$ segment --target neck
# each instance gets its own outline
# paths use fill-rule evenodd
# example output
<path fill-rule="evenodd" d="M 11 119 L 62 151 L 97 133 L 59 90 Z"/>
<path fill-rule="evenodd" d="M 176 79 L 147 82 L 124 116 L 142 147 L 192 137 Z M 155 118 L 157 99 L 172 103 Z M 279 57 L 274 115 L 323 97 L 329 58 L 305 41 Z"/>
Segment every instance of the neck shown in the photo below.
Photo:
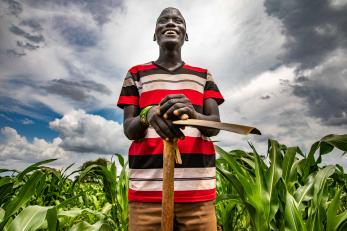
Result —
<path fill-rule="evenodd" d="M 182 62 L 181 54 L 181 50 L 180 48 L 178 49 L 171 50 L 161 47 L 159 52 L 159 56 L 157 60 L 155 62 L 163 66 L 168 68 L 177 66 L 181 64 Z"/>

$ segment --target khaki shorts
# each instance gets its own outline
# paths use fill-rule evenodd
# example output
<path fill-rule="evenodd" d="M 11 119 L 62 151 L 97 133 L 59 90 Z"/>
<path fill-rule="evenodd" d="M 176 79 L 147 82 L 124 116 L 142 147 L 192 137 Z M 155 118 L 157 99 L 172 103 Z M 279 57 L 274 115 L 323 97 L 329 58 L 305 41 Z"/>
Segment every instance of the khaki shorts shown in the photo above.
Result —
<path fill-rule="evenodd" d="M 187 230 L 196 231 L 216 231 L 217 227 L 214 204 L 214 201 L 206 201 L 208 202 L 188 203 L 175 203 L 174 208 L 174 230 L 181 231 L 189 231 Z M 129 202 L 129 231 L 159 231 L 161 227 L 161 203 L 153 203 L 133 202 Z"/>

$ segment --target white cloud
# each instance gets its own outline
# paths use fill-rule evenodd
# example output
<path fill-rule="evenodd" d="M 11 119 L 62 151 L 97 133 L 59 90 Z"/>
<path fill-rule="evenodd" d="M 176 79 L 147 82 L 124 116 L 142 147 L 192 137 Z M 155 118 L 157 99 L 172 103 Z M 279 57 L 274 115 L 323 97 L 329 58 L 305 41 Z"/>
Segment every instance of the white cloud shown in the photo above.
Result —
<path fill-rule="evenodd" d="M 116 122 L 107 120 L 100 116 L 88 114 L 81 110 L 76 110 L 64 115 L 61 119 L 56 119 L 49 123 L 51 128 L 57 131 L 61 140 L 60 146 L 67 150 L 84 153 L 96 153 L 105 154 L 122 153 L 126 153 L 130 143 L 123 133 L 123 129 L 122 125 Z"/>
<path fill-rule="evenodd" d="M 6 160 L 10 159 L 15 160 L 21 160 L 30 162 L 53 158 L 64 158 L 66 152 L 59 146 L 61 142 L 61 138 L 56 138 L 50 143 L 43 139 L 40 139 L 35 137 L 31 143 L 24 137 L 18 134 L 16 130 L 12 128 L 8 127 L 1 128 L 1 133 L 4 138 L 0 145 L 0 160 Z"/>

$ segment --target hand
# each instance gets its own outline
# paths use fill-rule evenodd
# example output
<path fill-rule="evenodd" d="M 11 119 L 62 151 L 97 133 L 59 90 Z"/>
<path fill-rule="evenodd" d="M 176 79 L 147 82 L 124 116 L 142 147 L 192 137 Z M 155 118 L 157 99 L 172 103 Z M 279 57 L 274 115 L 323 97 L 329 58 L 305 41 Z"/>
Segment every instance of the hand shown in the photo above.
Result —
<path fill-rule="evenodd" d="M 184 95 L 182 94 L 173 94 L 166 96 L 161 102 L 160 101 L 158 114 L 163 116 L 164 119 L 169 119 L 173 120 L 182 119 L 187 119 L 189 118 L 196 119 L 197 115 L 197 113 L 189 99 Z M 188 115 L 188 118 L 181 118 L 186 116 L 183 115 Z"/>
<path fill-rule="evenodd" d="M 161 138 L 166 139 L 170 139 L 177 138 L 184 139 L 184 135 L 180 129 L 172 124 L 172 121 L 164 119 L 164 118 L 159 115 L 158 114 L 158 107 L 152 107 L 148 113 L 147 116 L 147 120 L 151 127 L 152 126 Z"/>

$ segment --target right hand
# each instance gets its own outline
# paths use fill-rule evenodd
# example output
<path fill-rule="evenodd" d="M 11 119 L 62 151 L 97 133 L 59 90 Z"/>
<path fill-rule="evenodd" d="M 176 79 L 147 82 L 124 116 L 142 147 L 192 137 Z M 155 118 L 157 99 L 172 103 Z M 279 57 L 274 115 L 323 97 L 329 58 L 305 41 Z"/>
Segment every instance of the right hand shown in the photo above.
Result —
<path fill-rule="evenodd" d="M 184 135 L 180 129 L 176 126 L 174 126 L 171 120 L 167 120 L 160 116 L 158 112 L 158 106 L 156 106 L 151 108 L 147 115 L 147 120 L 151 127 L 152 126 L 161 138 L 166 139 L 168 139 L 167 138 L 171 140 L 175 138 L 183 139 Z"/>

